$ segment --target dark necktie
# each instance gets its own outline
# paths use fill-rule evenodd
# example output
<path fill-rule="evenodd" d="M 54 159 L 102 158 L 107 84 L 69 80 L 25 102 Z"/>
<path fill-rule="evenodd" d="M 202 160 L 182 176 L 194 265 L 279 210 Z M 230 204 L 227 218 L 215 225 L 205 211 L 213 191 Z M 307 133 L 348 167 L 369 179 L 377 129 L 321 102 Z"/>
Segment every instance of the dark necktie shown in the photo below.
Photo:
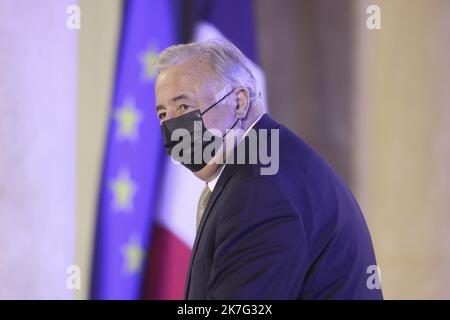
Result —
<path fill-rule="evenodd" d="M 207 184 L 206 184 L 200 196 L 197 209 L 197 217 L 196 221 L 197 229 L 197 231 L 202 217 L 206 208 L 208 201 L 212 193 L 209 188 Z"/>

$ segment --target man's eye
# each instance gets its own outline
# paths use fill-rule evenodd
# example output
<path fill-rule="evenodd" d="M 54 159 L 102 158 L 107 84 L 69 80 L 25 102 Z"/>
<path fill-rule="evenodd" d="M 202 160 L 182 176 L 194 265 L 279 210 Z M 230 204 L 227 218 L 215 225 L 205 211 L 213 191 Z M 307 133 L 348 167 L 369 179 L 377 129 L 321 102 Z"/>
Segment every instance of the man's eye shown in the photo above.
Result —
<path fill-rule="evenodd" d="M 161 120 L 165 118 L 166 117 L 166 113 L 164 112 L 162 112 L 159 114 L 158 115 L 159 120 Z"/>
<path fill-rule="evenodd" d="M 190 108 L 190 106 L 185 104 L 181 104 L 179 107 L 179 108 L 181 111 L 185 111 Z"/>

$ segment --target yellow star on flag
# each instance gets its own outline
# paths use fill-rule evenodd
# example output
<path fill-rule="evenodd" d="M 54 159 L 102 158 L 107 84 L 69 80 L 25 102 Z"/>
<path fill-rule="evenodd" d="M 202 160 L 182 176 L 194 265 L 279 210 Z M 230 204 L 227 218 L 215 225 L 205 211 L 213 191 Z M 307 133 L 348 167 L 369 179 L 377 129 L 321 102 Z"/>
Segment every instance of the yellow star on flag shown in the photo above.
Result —
<path fill-rule="evenodd" d="M 137 190 L 137 189 L 134 183 L 130 178 L 129 173 L 127 170 L 122 169 L 119 173 L 117 177 L 110 183 L 110 188 L 112 192 L 114 197 L 114 201 L 113 205 L 116 210 L 126 213 L 132 211 L 133 207 L 133 198 Z"/>
<path fill-rule="evenodd" d="M 116 110 L 114 116 L 118 124 L 116 135 L 119 140 L 127 139 L 133 141 L 138 138 L 138 127 L 141 120 L 141 114 L 137 108 L 135 107 L 134 102 L 129 98 L 121 107 Z"/>
<path fill-rule="evenodd" d="M 141 63 L 142 67 L 142 76 L 144 80 L 152 80 L 156 77 L 157 73 L 155 66 L 155 63 L 157 59 L 158 55 L 158 51 L 156 50 L 152 47 L 151 47 L 144 52 L 140 54 L 139 59 Z"/>
<path fill-rule="evenodd" d="M 140 272 L 142 270 L 144 255 L 144 251 L 142 247 L 139 242 L 135 239 L 130 239 L 122 248 L 122 255 L 124 259 L 124 269 L 126 272 L 131 274 Z"/>

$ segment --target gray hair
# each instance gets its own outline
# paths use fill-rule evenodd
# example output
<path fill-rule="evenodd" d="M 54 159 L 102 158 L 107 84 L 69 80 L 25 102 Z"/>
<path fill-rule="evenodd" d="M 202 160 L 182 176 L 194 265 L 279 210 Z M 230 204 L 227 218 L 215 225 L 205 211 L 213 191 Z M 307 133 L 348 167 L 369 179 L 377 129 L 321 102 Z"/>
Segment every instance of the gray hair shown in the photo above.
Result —
<path fill-rule="evenodd" d="M 250 63 L 243 53 L 234 45 L 226 40 L 218 39 L 211 39 L 203 42 L 175 45 L 167 48 L 160 54 L 155 64 L 155 67 L 158 73 L 170 67 L 183 62 L 191 58 L 201 57 L 205 59 L 220 78 L 232 87 L 239 86 L 243 86 L 249 89 L 251 100 L 260 94 L 256 85 L 256 80 L 250 68 Z"/>

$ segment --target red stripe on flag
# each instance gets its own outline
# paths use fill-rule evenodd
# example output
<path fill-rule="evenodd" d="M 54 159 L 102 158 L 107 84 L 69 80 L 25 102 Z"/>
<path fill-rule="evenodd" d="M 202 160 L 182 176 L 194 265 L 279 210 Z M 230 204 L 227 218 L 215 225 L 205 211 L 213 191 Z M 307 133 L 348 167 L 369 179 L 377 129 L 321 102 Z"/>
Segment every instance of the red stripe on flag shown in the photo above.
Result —
<path fill-rule="evenodd" d="M 153 237 L 150 248 L 143 293 L 143 299 L 168 300 L 179 300 L 184 298 L 184 291 L 185 283 L 191 252 L 191 248 L 185 244 L 170 231 L 157 224 L 153 232 Z"/>

